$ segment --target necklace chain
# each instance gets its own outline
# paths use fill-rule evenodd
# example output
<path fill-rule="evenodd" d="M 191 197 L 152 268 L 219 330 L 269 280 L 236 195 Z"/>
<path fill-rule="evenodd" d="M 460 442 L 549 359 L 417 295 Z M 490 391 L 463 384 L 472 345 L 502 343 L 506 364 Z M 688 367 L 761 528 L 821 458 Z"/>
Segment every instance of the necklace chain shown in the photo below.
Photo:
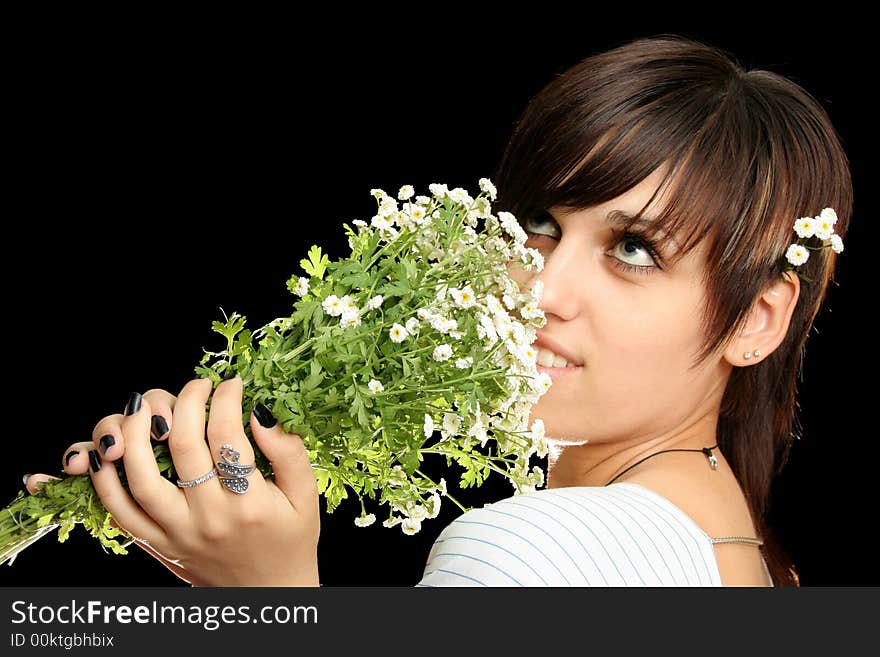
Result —
<path fill-rule="evenodd" d="M 651 457 L 668 452 L 701 452 L 706 455 L 713 470 L 717 470 L 717 459 L 711 451 L 712 450 L 718 447 L 717 443 L 711 447 L 706 447 L 699 449 L 682 449 L 682 448 L 662 450 L 643 458 L 625 469 L 611 480 L 605 486 L 609 485 L 622 475 L 634 467 Z"/>

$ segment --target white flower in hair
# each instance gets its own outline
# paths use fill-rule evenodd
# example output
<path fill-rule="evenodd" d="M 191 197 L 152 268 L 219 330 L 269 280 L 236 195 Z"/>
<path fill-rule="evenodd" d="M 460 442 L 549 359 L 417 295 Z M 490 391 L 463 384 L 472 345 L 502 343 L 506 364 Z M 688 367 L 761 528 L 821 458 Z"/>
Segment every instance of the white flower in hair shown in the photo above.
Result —
<path fill-rule="evenodd" d="M 834 209 L 829 207 L 822 210 L 819 216 L 820 219 L 829 221 L 833 227 L 836 223 L 838 218 Z"/>
<path fill-rule="evenodd" d="M 809 257 L 809 252 L 805 247 L 799 244 L 791 244 L 788 248 L 785 255 L 788 262 L 795 266 L 799 266 L 807 261 Z"/>
<path fill-rule="evenodd" d="M 830 245 L 833 251 L 838 254 L 842 252 L 844 248 L 842 239 L 838 234 L 833 234 L 830 238 Z"/>
<path fill-rule="evenodd" d="M 815 236 L 823 240 L 829 239 L 834 233 L 834 224 L 829 217 L 823 217 L 821 214 L 815 218 Z"/>
<path fill-rule="evenodd" d="M 814 235 L 816 228 L 816 219 L 809 217 L 804 217 L 797 220 L 794 225 L 794 229 L 800 238 L 807 238 Z"/>

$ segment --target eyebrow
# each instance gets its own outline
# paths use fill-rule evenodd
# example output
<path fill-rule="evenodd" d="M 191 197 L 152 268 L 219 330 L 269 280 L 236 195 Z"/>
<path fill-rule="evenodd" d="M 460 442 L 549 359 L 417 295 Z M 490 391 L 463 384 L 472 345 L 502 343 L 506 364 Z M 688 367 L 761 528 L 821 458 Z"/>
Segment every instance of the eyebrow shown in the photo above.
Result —
<path fill-rule="evenodd" d="M 649 228 L 653 227 L 657 219 L 654 215 L 643 216 L 636 220 L 636 215 L 619 209 L 617 210 L 612 210 L 606 215 L 605 220 L 607 223 L 629 227 L 639 225 L 644 226 Z M 678 251 L 682 247 L 676 239 L 663 230 L 655 229 L 661 236 L 671 242 Z"/>
<path fill-rule="evenodd" d="M 636 216 L 635 215 L 622 210 L 612 210 L 605 216 L 605 222 L 617 225 L 636 225 L 634 224 L 649 225 L 657 220 L 655 216 L 643 216 L 637 221 L 633 222 Z"/>

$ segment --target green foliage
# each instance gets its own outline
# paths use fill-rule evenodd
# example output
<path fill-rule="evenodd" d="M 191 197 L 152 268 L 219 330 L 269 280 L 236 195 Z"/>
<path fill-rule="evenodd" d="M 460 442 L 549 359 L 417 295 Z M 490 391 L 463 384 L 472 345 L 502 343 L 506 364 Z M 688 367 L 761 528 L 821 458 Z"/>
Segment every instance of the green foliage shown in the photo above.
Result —
<path fill-rule="evenodd" d="M 461 241 L 463 209 L 447 200 L 426 209 L 439 212 L 431 221 L 432 237 L 457 258 L 434 261 L 426 257 L 424 243 L 416 253 L 417 231 L 404 230 L 393 240 L 384 240 L 378 231 L 347 229 L 352 256 L 333 262 L 314 245 L 300 264 L 309 277 L 308 292 L 296 301 L 289 316 L 279 318 L 252 332 L 245 317 L 235 311 L 210 325 L 219 343 L 215 351 L 205 350 L 195 372 L 215 385 L 238 374 L 243 380 L 243 429 L 250 439 L 250 411 L 257 402 L 267 406 L 286 432 L 298 434 L 306 447 L 327 512 L 333 512 L 351 493 L 399 511 L 423 502 L 440 487 L 419 470 L 427 453 L 454 460 L 463 470 L 461 487 L 480 486 L 492 470 L 503 474 L 519 485 L 527 481 L 513 465 L 527 455 L 530 441 L 514 434 L 511 421 L 490 434 L 504 436 L 506 447 L 493 454 L 479 451 L 475 440 L 454 435 L 434 445 L 425 434 L 425 415 L 435 418 L 438 428 L 446 413 L 458 416 L 462 433 L 476 419 L 477 402 L 484 413 L 511 394 L 504 375 L 508 368 L 494 360 L 502 342 L 489 349 L 478 335 L 474 311 L 437 300 L 437 281 L 443 277 L 445 288 L 471 286 L 479 299 L 490 293 L 502 296 L 493 277 L 504 271 L 504 255 L 481 252 Z M 66 540 L 75 524 L 81 523 L 107 550 L 124 555 L 132 537 L 110 525 L 111 517 L 92 487 L 90 476 L 63 476 L 47 483 L 34 495 L 19 494 L 0 519 L 0 563 L 11 558 L 33 540 L 57 527 L 60 541 Z M 423 320 L 403 342 L 390 339 L 391 326 L 412 323 L 421 308 L 456 321 L 461 335 L 453 338 Z M 161 474 L 174 482 L 176 476 L 167 444 L 155 442 L 153 451 Z M 357 310 L 354 315 L 331 315 L 321 302 L 333 294 Z M 271 464 L 252 440 L 258 470 L 267 478 L 273 477 Z M 431 355 L 440 344 L 453 346 L 453 358 L 436 362 Z M 479 235 L 484 244 L 501 232 L 496 227 Z M 293 276 L 287 283 L 291 292 L 303 289 L 302 281 Z M 465 370 L 455 365 L 456 359 L 467 356 L 474 360 Z M 126 484 L 124 469 L 117 463 L 121 481 Z M 444 494 L 460 507 L 466 509 L 444 490 Z"/>

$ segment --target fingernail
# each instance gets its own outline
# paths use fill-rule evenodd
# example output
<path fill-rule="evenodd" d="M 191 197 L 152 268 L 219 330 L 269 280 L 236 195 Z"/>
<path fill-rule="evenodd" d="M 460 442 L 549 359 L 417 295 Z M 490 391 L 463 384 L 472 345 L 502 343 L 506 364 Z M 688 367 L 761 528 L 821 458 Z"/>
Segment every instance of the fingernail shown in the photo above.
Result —
<path fill-rule="evenodd" d="M 101 460 L 96 450 L 93 449 L 88 451 L 89 460 L 92 472 L 98 472 L 101 467 Z"/>
<path fill-rule="evenodd" d="M 157 441 L 162 438 L 169 430 L 166 420 L 160 415 L 153 415 L 151 419 L 151 431 Z"/>
<path fill-rule="evenodd" d="M 253 411 L 254 415 L 260 425 L 266 428 L 270 428 L 276 425 L 277 421 L 266 406 L 261 403 L 254 404 Z"/>
<path fill-rule="evenodd" d="M 69 465 L 71 459 L 79 453 L 79 451 L 77 450 L 70 450 L 65 457 L 65 465 Z"/>
<path fill-rule="evenodd" d="M 27 486 L 27 479 L 32 475 L 28 474 L 25 474 L 22 479 L 24 485 Z"/>
<path fill-rule="evenodd" d="M 128 416 L 136 413 L 140 410 L 142 398 L 141 394 L 136 392 L 132 392 L 125 408 L 124 415 Z"/>
<path fill-rule="evenodd" d="M 115 440 L 114 436 L 108 434 L 102 437 L 99 441 L 102 453 L 105 454 L 109 448 L 115 444 Z"/>

